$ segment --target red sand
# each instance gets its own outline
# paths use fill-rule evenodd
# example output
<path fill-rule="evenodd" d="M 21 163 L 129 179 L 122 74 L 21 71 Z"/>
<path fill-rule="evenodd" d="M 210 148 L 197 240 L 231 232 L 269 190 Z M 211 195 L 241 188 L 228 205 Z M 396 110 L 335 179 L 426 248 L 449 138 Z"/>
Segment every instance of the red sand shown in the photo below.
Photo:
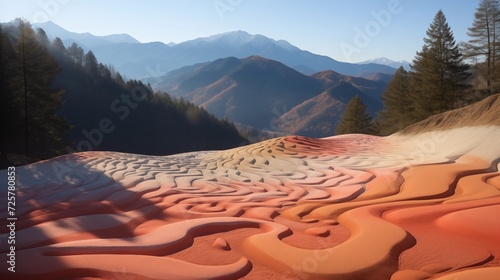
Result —
<path fill-rule="evenodd" d="M 500 153 L 487 158 L 474 154 L 478 146 L 460 146 L 453 152 L 437 149 L 415 162 L 414 152 L 418 145 L 410 141 L 361 135 L 348 135 L 323 139 L 296 137 L 279 138 L 226 151 L 194 153 L 163 157 L 104 152 L 90 152 L 61 157 L 20 168 L 17 173 L 16 236 L 16 272 L 0 271 L 1 279 L 343 279 L 487 279 L 496 279 L 500 272 L 500 176 L 497 165 Z M 5 265 L 8 249 L 2 245 L 1 262 Z M 4 226 L 0 232 L 3 241 L 9 234 Z M 3 208 L 0 217 L 5 221 L 8 213 Z M 0 194 L 6 202 L 6 192 Z"/>

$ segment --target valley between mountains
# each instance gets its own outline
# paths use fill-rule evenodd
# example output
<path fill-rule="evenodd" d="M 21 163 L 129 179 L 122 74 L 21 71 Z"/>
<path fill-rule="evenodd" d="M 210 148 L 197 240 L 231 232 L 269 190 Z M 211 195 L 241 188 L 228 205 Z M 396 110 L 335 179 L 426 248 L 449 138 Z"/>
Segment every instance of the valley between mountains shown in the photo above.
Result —
<path fill-rule="evenodd" d="M 243 59 L 239 59 L 234 57 L 219 59 L 213 62 L 181 68 L 161 77 L 161 81 L 156 87 L 161 91 L 167 92 L 172 96 L 186 100 L 203 107 L 220 118 L 226 118 L 234 122 L 239 123 L 263 130 L 277 130 L 287 134 L 297 134 L 312 137 L 324 137 L 332 134 L 347 104 L 354 96 L 358 95 L 368 107 L 369 112 L 373 115 L 382 108 L 381 96 L 387 84 L 383 81 L 375 81 L 359 77 L 346 76 L 330 70 L 320 72 L 310 75 L 303 74 L 281 63 L 258 56 L 253 56 Z"/>

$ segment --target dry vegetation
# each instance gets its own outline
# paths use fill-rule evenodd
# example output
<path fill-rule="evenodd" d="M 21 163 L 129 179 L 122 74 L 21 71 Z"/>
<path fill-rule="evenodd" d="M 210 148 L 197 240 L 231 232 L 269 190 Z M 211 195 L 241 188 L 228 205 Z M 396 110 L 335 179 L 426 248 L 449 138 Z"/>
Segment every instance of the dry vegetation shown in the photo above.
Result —
<path fill-rule="evenodd" d="M 495 94 L 481 101 L 471 105 L 432 116 L 424 120 L 409 126 L 396 133 L 403 134 L 415 134 L 429 131 L 463 127 L 469 126 L 486 125 L 500 125 L 500 94 Z"/>

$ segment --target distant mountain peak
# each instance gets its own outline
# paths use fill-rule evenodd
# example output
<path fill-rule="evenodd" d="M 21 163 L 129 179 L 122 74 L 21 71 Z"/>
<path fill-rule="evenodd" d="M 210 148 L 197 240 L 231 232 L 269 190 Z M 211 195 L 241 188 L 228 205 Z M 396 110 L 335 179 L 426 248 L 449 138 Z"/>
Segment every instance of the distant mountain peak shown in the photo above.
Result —
<path fill-rule="evenodd" d="M 282 48 L 290 50 L 299 50 L 297 48 L 285 40 L 275 40 L 260 34 L 251 34 L 245 31 L 241 30 L 237 30 L 235 31 L 231 31 L 218 34 L 207 37 L 198 38 L 193 40 L 187 41 L 188 42 L 194 43 L 198 42 L 215 43 L 223 45 L 228 45 L 234 47 L 242 47 L 246 46 L 251 45 L 258 47 L 264 46 L 268 44 L 274 44 Z"/>
<path fill-rule="evenodd" d="M 391 63 L 395 63 L 396 61 L 389 59 L 385 57 L 376 57 L 378 58 L 373 58 L 359 63 L 377 63 L 386 65 Z"/>
<path fill-rule="evenodd" d="M 372 63 L 384 65 L 392 67 L 397 69 L 401 66 L 403 66 L 405 70 L 410 70 L 410 64 L 409 62 L 404 60 L 396 61 L 393 60 L 385 57 L 378 57 L 360 62 L 357 64 L 367 64 Z"/>
<path fill-rule="evenodd" d="M 331 76 L 343 76 L 343 75 L 333 70 L 326 70 L 318 72 L 314 74 L 312 75 L 314 76 L 322 77 Z"/>
<path fill-rule="evenodd" d="M 131 35 L 123 33 L 119 34 L 113 34 L 109 35 L 101 36 L 94 35 L 88 32 L 82 33 L 71 32 L 63 28 L 55 23 L 51 21 L 39 23 L 34 23 L 33 27 L 37 28 L 41 28 L 48 34 L 50 38 L 58 37 L 66 43 L 70 41 L 72 42 L 76 41 L 77 43 L 87 47 L 93 47 L 101 45 L 108 45 L 116 43 L 132 43 L 130 44 L 141 43 L 136 39 L 131 36 Z"/>
<path fill-rule="evenodd" d="M 201 41 L 210 42 L 210 43 L 223 40 L 226 42 L 239 43 L 244 42 L 249 40 L 253 35 L 241 30 L 236 30 L 238 31 L 234 31 L 226 32 L 206 37 L 203 37 L 188 41 L 189 42 L 197 41 Z"/>
<path fill-rule="evenodd" d="M 33 24 L 40 27 L 51 27 L 56 28 L 67 31 L 67 30 L 60 26 L 56 24 L 52 21 L 45 21 L 47 22 L 35 23 Z"/>
<path fill-rule="evenodd" d="M 34 23 L 33 26 L 35 28 L 42 28 L 48 35 L 51 34 L 59 34 L 63 36 L 69 36 L 72 34 L 77 34 L 67 30 L 51 21 L 45 21 L 47 22 L 38 23 Z"/>

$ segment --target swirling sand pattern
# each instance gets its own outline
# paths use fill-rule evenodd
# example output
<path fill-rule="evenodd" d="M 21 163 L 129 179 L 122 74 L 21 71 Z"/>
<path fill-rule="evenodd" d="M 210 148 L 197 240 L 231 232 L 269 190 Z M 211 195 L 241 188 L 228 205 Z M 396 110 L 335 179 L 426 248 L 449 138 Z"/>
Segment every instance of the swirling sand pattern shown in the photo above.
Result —
<path fill-rule="evenodd" d="M 198 152 L 161 157 L 108 152 L 87 152 L 64 156 L 18 168 L 17 172 L 16 273 L 0 271 L 10 279 L 182 279 L 359 279 L 469 279 L 473 277 L 496 279 L 500 265 L 500 174 L 498 170 L 500 153 L 498 141 L 456 140 L 458 136 L 479 134 L 490 139 L 500 139 L 500 126 L 462 128 L 411 137 L 397 134 L 386 138 L 363 135 L 350 135 L 316 139 L 294 136 L 279 138 L 225 151 Z M 6 262 L 7 249 L 2 245 L 2 263 Z M 7 209 L 1 209 L 0 219 L 7 220 Z M 2 241 L 7 237 L 7 230 L 2 228 Z M 6 201 L 5 189 L 0 199 Z"/>

